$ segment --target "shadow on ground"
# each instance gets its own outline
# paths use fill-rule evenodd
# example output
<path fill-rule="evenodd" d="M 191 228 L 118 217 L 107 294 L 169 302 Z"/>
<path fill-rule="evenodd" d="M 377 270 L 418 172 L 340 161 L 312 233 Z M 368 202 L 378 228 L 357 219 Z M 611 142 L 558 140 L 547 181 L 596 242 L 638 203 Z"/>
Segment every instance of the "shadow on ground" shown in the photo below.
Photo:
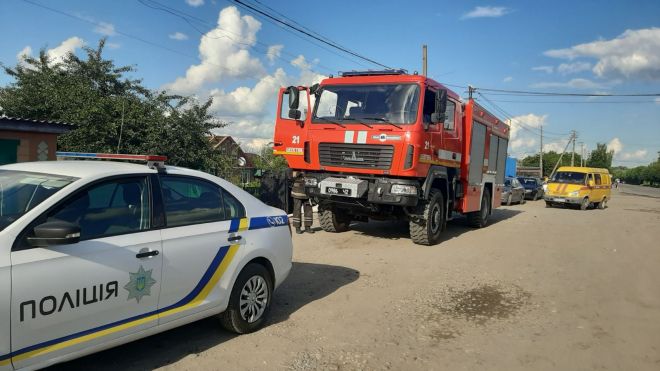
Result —
<path fill-rule="evenodd" d="M 358 222 L 351 224 L 351 230 L 365 236 L 394 240 L 403 239 L 409 239 L 409 225 L 407 221 L 371 221 L 368 223 L 360 223 Z M 475 229 L 467 224 L 467 219 L 463 216 L 459 216 L 447 223 L 447 228 L 443 234 L 442 240 L 448 240 L 459 236 L 464 233 Z M 489 218 L 488 227 L 502 221 L 513 217 L 523 212 L 522 210 L 499 208 L 494 210 Z"/>
<path fill-rule="evenodd" d="M 198 321 L 155 335 L 53 367 L 48 370 L 139 370 L 152 369 L 166 366 L 190 355 L 194 355 L 233 339 L 237 336 L 222 329 L 217 318 L 213 317 Z M 294 262 L 289 278 L 276 290 L 267 327 L 287 320 L 293 313 L 310 303 L 328 296 L 340 288 L 357 280 L 361 274 L 357 271 L 346 267 L 318 264 Z"/>

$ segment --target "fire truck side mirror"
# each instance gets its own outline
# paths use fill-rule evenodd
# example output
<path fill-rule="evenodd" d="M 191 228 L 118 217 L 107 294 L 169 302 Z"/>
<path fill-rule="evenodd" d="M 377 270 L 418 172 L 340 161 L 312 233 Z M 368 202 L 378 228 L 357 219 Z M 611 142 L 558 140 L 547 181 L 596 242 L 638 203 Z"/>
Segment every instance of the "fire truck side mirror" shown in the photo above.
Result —
<path fill-rule="evenodd" d="M 447 104 L 447 90 L 443 89 L 437 92 L 435 106 L 435 111 L 431 117 L 431 123 L 440 123 L 445 121 L 445 115 Z"/>
<path fill-rule="evenodd" d="M 299 106 L 299 91 L 297 87 L 293 86 L 289 86 L 286 91 L 286 94 L 288 94 L 288 102 L 290 111 L 293 110 L 297 110 Z"/>

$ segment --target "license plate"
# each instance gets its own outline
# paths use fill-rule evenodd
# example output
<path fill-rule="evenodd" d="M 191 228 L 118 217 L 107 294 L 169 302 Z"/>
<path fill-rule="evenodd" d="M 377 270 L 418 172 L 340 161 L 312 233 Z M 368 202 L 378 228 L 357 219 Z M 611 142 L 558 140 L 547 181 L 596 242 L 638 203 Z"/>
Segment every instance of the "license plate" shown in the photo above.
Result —
<path fill-rule="evenodd" d="M 557 202 L 566 202 L 566 199 L 560 198 L 556 198 L 552 201 Z"/>
<path fill-rule="evenodd" d="M 334 187 L 326 187 L 325 191 L 327 195 L 328 194 L 339 195 L 346 196 L 350 196 L 351 194 L 351 189 L 340 188 Z"/>

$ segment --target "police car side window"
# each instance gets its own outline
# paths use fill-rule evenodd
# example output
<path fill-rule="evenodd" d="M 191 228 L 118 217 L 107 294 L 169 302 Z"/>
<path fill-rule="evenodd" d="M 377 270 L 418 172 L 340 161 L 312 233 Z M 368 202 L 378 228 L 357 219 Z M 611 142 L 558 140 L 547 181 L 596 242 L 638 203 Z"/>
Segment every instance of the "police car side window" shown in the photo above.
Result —
<path fill-rule="evenodd" d="M 150 209 L 149 190 L 146 178 L 115 180 L 92 186 L 79 192 L 74 197 L 47 214 L 47 221 L 65 221 L 78 225 L 81 230 L 81 240 L 85 240 L 146 230 L 150 229 Z"/>
<path fill-rule="evenodd" d="M 226 220 L 237 217 L 240 213 L 244 214 L 244 210 L 238 201 L 222 188 L 210 182 L 190 177 L 161 176 L 161 186 L 165 210 L 167 227 L 172 227 Z"/>

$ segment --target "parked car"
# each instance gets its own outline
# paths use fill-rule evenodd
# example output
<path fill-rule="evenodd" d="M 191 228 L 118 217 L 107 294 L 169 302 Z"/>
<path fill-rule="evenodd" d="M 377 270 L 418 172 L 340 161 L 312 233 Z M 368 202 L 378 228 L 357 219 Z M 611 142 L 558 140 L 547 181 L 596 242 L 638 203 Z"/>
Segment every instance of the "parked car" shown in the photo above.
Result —
<path fill-rule="evenodd" d="M 525 189 L 525 198 L 535 201 L 543 197 L 544 193 L 544 189 L 542 183 L 538 178 L 530 177 L 518 177 L 518 179 L 521 184 Z"/>
<path fill-rule="evenodd" d="M 221 324 L 230 331 L 244 333 L 255 331 L 265 323 L 271 305 L 273 292 L 286 278 L 292 268 L 292 239 L 286 212 L 267 205 L 223 179 L 198 171 L 163 165 L 161 156 L 143 156 L 150 166 L 112 161 L 46 161 L 0 166 L 0 370 L 41 368 L 122 344 L 217 314 Z M 121 155 L 70 154 L 75 157 L 123 158 Z M 132 161 L 142 156 L 130 155 Z"/>
<path fill-rule="evenodd" d="M 502 204 L 510 205 L 513 203 L 525 204 L 525 189 L 517 179 L 513 177 L 505 177 L 505 183 L 501 198 Z"/>

